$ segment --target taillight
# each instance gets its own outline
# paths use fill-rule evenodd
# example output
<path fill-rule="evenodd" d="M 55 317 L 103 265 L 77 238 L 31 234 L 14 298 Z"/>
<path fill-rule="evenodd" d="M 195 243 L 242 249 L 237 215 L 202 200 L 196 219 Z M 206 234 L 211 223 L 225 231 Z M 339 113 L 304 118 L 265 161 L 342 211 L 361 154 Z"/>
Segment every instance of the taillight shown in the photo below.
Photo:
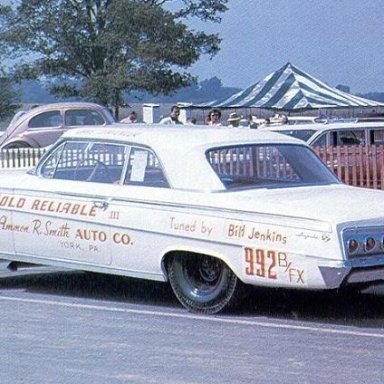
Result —
<path fill-rule="evenodd" d="M 370 251 L 375 247 L 376 243 L 375 239 L 373 237 L 369 237 L 365 239 L 365 249 L 368 253 Z"/>
<path fill-rule="evenodd" d="M 359 243 L 358 241 L 354 239 L 350 239 L 348 242 L 348 250 L 349 254 L 353 254 L 357 251 L 359 247 Z"/>

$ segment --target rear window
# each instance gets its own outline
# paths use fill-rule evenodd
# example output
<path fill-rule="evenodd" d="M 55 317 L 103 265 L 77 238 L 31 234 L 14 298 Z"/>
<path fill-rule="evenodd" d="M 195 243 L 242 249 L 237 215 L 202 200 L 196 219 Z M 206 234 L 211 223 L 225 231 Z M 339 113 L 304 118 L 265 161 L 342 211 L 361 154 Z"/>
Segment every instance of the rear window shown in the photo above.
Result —
<path fill-rule="evenodd" d="M 103 125 L 105 122 L 102 116 L 97 111 L 88 109 L 77 109 L 71 110 L 66 111 L 65 116 L 65 125 L 68 126 L 97 125 Z"/>
<path fill-rule="evenodd" d="M 219 148 L 211 150 L 207 154 L 209 162 L 220 179 L 227 189 L 273 188 L 294 186 L 315 185 L 321 185 L 339 182 L 336 178 L 313 152 L 307 147 L 295 145 L 285 145 L 277 144 L 275 145 L 253 145 Z"/>

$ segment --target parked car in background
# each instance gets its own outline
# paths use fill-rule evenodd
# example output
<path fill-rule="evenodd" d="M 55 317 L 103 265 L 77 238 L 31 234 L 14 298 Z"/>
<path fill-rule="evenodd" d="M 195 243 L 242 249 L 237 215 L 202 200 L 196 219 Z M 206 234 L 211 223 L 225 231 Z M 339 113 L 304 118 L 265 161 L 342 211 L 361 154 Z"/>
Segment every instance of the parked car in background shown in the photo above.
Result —
<path fill-rule="evenodd" d="M 17 113 L 3 134 L 0 138 L 0 149 L 4 149 L 30 147 L 34 148 L 45 147 L 52 144 L 65 132 L 69 129 L 89 125 L 107 126 L 116 122 L 107 108 L 94 103 L 78 102 L 66 102 L 64 103 L 55 103 L 38 106 L 27 111 L 21 111 Z"/>
<path fill-rule="evenodd" d="M 265 127 L 258 128 L 261 130 L 268 130 L 280 133 L 304 140 L 320 155 L 322 159 L 332 171 L 338 175 L 338 177 L 348 184 L 364 187 L 384 189 L 384 171 L 383 166 L 384 146 L 384 121 L 380 119 L 376 121 L 372 120 L 363 121 L 355 120 L 319 123 L 293 126 L 285 125 Z"/>
<path fill-rule="evenodd" d="M 252 116 L 252 121 L 259 127 L 264 127 L 266 126 L 275 128 L 277 126 L 297 125 L 302 124 L 308 124 L 315 123 L 324 121 L 320 118 L 315 116 L 289 116 L 285 115 L 275 114 L 276 115 L 265 118 L 259 118 L 255 116 Z M 268 122 L 266 125 L 266 120 Z"/>
<path fill-rule="evenodd" d="M 347 285 L 376 283 L 384 280 L 384 192 L 346 186 L 337 179 L 303 141 L 268 131 L 231 128 L 143 126 L 132 125 L 101 129 L 97 127 L 69 130 L 47 151 L 34 171 L 4 170 L 0 175 L 0 258 L 13 260 L 13 267 L 24 262 L 169 282 L 180 303 L 192 312 L 217 313 L 232 302 L 241 282 L 248 285 L 302 289 L 335 289 Z"/>
<path fill-rule="evenodd" d="M 277 125 L 265 127 L 265 126 L 258 129 L 269 130 L 288 135 L 305 141 L 311 146 L 324 146 L 355 145 L 361 145 L 384 144 L 384 121 L 382 120 L 365 122 L 348 120 L 350 121 L 343 121 L 305 124 L 301 124 L 293 126 L 287 125 Z"/>

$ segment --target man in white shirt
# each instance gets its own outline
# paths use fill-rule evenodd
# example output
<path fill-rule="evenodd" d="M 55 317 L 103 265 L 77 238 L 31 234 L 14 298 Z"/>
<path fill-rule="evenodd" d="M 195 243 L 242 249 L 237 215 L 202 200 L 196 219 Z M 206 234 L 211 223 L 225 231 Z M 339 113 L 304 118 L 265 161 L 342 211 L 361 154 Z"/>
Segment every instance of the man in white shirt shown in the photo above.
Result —
<path fill-rule="evenodd" d="M 160 124 L 169 124 L 167 125 L 174 124 L 183 124 L 179 119 L 180 112 L 180 108 L 178 106 L 174 105 L 173 107 L 172 105 L 170 116 L 168 117 L 163 118 L 159 123 Z"/>

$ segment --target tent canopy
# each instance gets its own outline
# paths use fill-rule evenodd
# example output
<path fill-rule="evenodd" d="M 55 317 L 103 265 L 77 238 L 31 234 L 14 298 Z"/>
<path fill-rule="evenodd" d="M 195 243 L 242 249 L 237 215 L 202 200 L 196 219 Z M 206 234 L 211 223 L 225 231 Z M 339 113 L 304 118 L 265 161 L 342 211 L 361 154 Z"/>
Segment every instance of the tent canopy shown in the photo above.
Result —
<path fill-rule="evenodd" d="M 294 111 L 327 108 L 368 107 L 384 106 L 384 104 L 350 94 L 329 86 L 323 82 L 310 75 L 288 62 L 288 63 L 276 71 L 270 74 L 260 81 L 244 90 L 235 94 L 230 97 L 223 100 L 216 100 L 200 105 L 195 105 L 195 107 L 206 108 L 214 107 L 223 108 L 258 108 L 271 109 L 285 111 Z"/>

